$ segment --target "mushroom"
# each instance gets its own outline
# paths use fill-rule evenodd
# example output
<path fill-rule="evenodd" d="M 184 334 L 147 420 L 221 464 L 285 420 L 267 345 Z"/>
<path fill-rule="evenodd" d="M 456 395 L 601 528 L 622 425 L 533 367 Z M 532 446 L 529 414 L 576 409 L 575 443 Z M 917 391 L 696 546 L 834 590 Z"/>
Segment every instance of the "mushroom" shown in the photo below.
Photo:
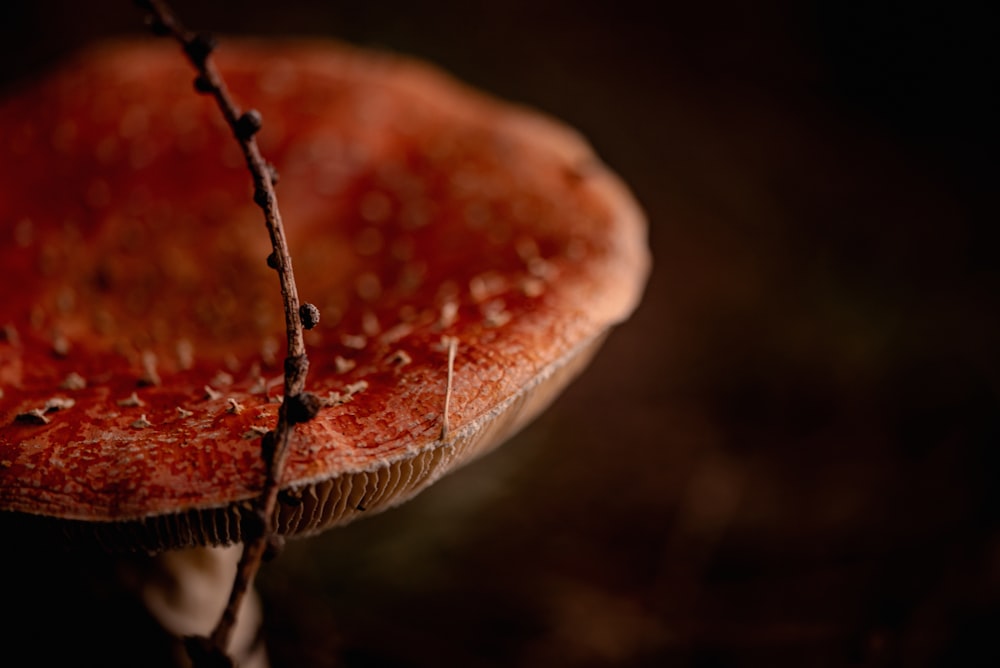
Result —
<path fill-rule="evenodd" d="M 626 319 L 639 302 L 649 268 L 644 217 L 629 191 L 574 131 L 551 119 L 471 90 L 427 64 L 326 41 L 233 41 L 219 50 L 216 61 L 235 97 L 252 101 L 265 120 L 257 141 L 282 178 L 278 190 L 301 293 L 320 308 L 322 319 L 305 336 L 312 369 L 307 384 L 322 403 L 317 418 L 296 427 L 282 479 L 276 526 L 285 537 L 308 536 L 402 503 L 445 474 L 497 446 L 541 412 L 588 363 L 612 327 Z M 161 622 L 176 633 L 205 633 L 215 619 L 195 619 L 186 610 L 221 611 L 241 541 L 247 536 L 249 505 L 263 486 L 262 436 L 275 425 L 281 389 L 282 304 L 266 261 L 270 248 L 251 195 L 242 159 L 211 102 L 192 93 L 191 74 L 171 44 L 124 40 L 91 47 L 0 104 L 2 184 L 0 202 L 0 448 L 0 513 L 6 531 L 57 531 L 73 544 L 99 545 L 109 552 L 149 552 L 172 576 L 137 586 Z M 207 581 L 221 582 L 208 602 L 188 598 L 209 592 Z M 201 562 L 200 580 L 181 575 Z"/>

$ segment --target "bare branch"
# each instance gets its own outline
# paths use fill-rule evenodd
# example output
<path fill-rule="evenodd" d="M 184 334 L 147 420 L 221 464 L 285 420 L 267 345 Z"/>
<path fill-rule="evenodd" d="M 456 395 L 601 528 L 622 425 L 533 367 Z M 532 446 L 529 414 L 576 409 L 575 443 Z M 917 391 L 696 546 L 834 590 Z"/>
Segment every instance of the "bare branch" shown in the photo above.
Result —
<path fill-rule="evenodd" d="M 294 425 L 312 419 L 319 404 L 318 398 L 304 391 L 309 364 L 303 338 L 303 319 L 307 329 L 319 321 L 319 311 L 309 303 L 300 305 L 291 262 L 274 187 L 277 181 L 277 171 L 262 158 L 255 137 L 264 120 L 255 109 L 243 111 L 233 100 L 211 57 L 216 45 L 214 38 L 206 34 L 188 31 L 162 0 L 138 0 L 135 4 L 148 12 L 147 23 L 153 34 L 175 38 L 196 71 L 194 87 L 198 93 L 213 96 L 242 150 L 254 184 L 254 202 L 262 208 L 273 251 L 266 261 L 278 274 L 284 307 L 287 337 L 287 356 L 285 360 L 284 397 L 275 430 L 262 437 L 262 455 L 265 461 L 267 476 L 263 490 L 257 500 L 256 511 L 247 522 L 243 555 L 239 564 L 228 604 L 210 638 L 189 638 L 187 648 L 198 665 L 224 665 L 229 660 L 226 652 L 241 604 L 253 581 L 266 553 L 280 543 L 273 522 L 281 475 Z"/>

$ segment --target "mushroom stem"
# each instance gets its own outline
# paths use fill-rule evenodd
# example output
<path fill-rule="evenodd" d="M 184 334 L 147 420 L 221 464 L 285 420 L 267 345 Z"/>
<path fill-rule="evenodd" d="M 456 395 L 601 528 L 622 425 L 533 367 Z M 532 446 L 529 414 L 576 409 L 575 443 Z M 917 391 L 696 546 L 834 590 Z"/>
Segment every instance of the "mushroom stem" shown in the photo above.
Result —
<path fill-rule="evenodd" d="M 240 546 L 233 545 L 222 547 L 199 547 L 164 552 L 153 556 L 140 572 L 135 572 L 136 564 L 125 572 L 125 579 L 136 592 L 145 606 L 163 628 L 179 637 L 207 636 L 228 604 L 227 597 L 231 597 L 231 584 L 241 556 Z M 240 605 L 239 616 L 233 619 L 230 654 L 241 668 L 267 668 L 269 663 L 264 644 L 259 642 L 262 614 L 260 598 L 250 583 Z"/>
<path fill-rule="evenodd" d="M 210 56 L 215 47 L 215 41 L 207 35 L 187 30 L 162 0 L 143 0 L 137 4 L 150 12 L 150 26 L 154 33 L 173 37 L 181 46 L 187 58 L 196 70 L 195 89 L 200 93 L 212 95 L 241 148 L 254 183 L 254 201 L 263 211 L 273 250 L 266 263 L 278 273 L 285 314 L 287 341 L 284 381 L 284 398 L 274 432 L 261 441 L 267 474 L 264 487 L 256 501 L 256 525 L 251 531 L 239 561 L 228 604 L 208 639 L 216 652 L 226 654 L 243 600 L 250 588 L 269 545 L 273 545 L 275 529 L 273 518 L 283 469 L 294 424 L 311 418 L 313 414 L 291 408 L 303 404 L 305 381 L 309 366 L 303 335 L 302 312 L 308 313 L 310 326 L 318 320 L 318 309 L 305 303 L 301 310 L 290 256 L 275 192 L 276 172 L 263 158 L 254 137 L 261 127 L 262 118 L 256 110 L 242 111 L 235 103 Z"/>

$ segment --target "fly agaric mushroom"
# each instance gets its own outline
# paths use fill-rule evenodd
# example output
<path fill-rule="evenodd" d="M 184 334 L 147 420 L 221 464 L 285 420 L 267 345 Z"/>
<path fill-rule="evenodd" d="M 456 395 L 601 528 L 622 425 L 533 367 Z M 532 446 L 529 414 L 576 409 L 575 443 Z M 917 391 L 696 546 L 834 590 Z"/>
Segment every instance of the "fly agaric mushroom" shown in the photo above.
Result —
<path fill-rule="evenodd" d="M 612 327 L 632 314 L 650 268 L 643 216 L 630 194 L 577 134 L 551 119 L 472 91 L 427 65 L 332 43 L 232 41 L 217 52 L 216 61 L 235 97 L 251 101 L 265 120 L 257 138 L 262 152 L 278 169 L 283 216 L 302 295 L 319 306 L 323 319 L 305 335 L 311 366 L 308 389 L 322 400 L 317 417 L 295 428 L 283 474 L 276 526 L 283 536 L 306 536 L 401 503 L 456 467 L 492 449 L 533 418 L 585 367 Z M 265 482 L 261 437 L 274 427 L 281 396 L 282 303 L 266 260 L 271 250 L 252 199 L 242 156 L 212 102 L 192 92 L 191 73 L 172 45 L 125 41 L 93 47 L 0 104 L 2 180 L 0 203 L 0 306 L 0 511 L 10 527 L 56 527 L 74 541 L 96 542 L 111 551 L 163 551 L 239 544 L 246 536 L 249 506 Z"/>

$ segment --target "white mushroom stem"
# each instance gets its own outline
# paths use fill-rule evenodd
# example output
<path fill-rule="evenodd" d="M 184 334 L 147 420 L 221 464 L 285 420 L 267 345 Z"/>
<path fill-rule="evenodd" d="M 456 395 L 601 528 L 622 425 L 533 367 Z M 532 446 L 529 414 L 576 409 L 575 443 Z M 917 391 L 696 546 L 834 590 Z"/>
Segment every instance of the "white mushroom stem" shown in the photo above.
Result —
<path fill-rule="evenodd" d="M 209 636 L 227 604 L 242 549 L 241 544 L 223 547 L 198 547 L 164 552 L 151 557 L 150 570 L 141 574 L 130 569 L 125 575 L 126 584 L 133 589 L 153 616 L 165 629 L 178 637 L 193 636 Z M 256 591 L 251 588 L 242 603 L 227 651 L 240 668 L 268 668 L 269 663 L 264 643 L 260 639 L 260 628 L 263 620 L 261 603 Z M 188 665 L 184 655 L 179 665 Z"/>

